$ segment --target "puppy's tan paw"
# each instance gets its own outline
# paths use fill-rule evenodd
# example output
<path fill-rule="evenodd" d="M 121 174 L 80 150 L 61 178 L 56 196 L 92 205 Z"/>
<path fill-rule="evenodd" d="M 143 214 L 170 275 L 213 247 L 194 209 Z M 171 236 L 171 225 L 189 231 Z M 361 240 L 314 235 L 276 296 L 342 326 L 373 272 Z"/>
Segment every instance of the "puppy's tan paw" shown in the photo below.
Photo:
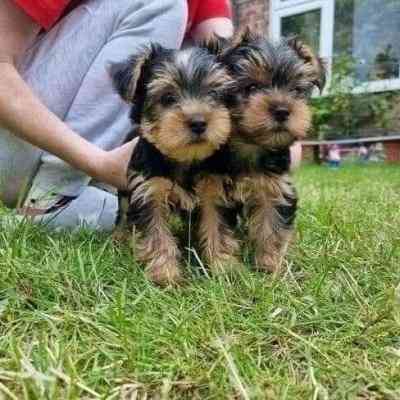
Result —
<path fill-rule="evenodd" d="M 276 257 L 266 254 L 258 254 L 260 255 L 256 255 L 255 261 L 256 269 L 263 272 L 270 273 L 275 275 L 279 275 L 282 272 L 283 266 L 282 267 L 283 261 L 281 257 Z"/>
<path fill-rule="evenodd" d="M 158 259 L 151 262 L 146 268 L 145 273 L 148 278 L 154 283 L 158 285 L 163 287 L 170 286 L 175 286 L 182 282 L 182 273 L 179 267 L 177 262 L 173 260 L 162 259 Z"/>
<path fill-rule="evenodd" d="M 116 228 L 112 234 L 112 242 L 116 244 L 116 245 L 128 243 L 132 235 L 129 231 L 129 230 L 120 229 Z"/>

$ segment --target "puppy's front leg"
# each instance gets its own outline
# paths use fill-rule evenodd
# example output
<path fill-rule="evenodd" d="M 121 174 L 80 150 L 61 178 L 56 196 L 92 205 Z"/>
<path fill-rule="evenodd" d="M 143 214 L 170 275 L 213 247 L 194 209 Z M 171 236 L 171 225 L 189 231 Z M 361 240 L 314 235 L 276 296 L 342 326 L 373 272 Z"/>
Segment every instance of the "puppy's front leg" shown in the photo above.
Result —
<path fill-rule="evenodd" d="M 234 238 L 233 229 L 236 218 L 235 210 L 233 210 L 226 196 L 222 178 L 216 177 L 209 177 L 201 180 L 197 186 L 196 191 L 200 201 L 200 215 L 198 225 L 198 230 L 199 240 L 203 255 L 213 272 L 219 273 L 236 267 L 239 263 L 235 256 L 239 249 L 239 242 Z"/>
<path fill-rule="evenodd" d="M 127 241 L 129 237 L 129 231 L 127 219 L 127 214 L 129 207 L 129 193 L 126 191 L 118 191 L 118 212 L 114 230 L 112 234 L 112 238 L 114 242 L 119 243 L 123 243 Z"/>
<path fill-rule="evenodd" d="M 290 182 L 281 177 L 277 178 L 271 177 L 265 179 L 258 187 L 258 191 L 254 190 L 253 195 L 249 203 L 249 239 L 255 243 L 255 257 L 256 267 L 262 270 L 274 273 L 279 272 L 291 238 L 293 233 L 293 226 L 297 205 L 297 199 L 295 191 Z"/>
<path fill-rule="evenodd" d="M 129 187 L 133 189 L 131 194 L 128 215 L 128 223 L 132 226 L 133 235 L 132 239 L 134 248 L 137 252 L 137 256 L 140 261 L 146 264 L 145 271 L 147 276 L 154 282 L 163 286 L 178 283 L 181 277 L 181 272 L 179 268 L 178 262 L 180 254 L 177 244 L 168 226 L 168 217 L 170 212 L 169 197 L 173 186 L 172 182 L 164 178 L 153 178 L 146 180 L 142 175 L 138 175 L 130 181 Z"/>
<path fill-rule="evenodd" d="M 130 184 L 131 190 L 118 190 L 118 210 L 117 217 L 115 223 L 115 227 L 112 236 L 113 241 L 117 243 L 124 243 L 128 241 L 130 237 L 129 230 L 129 225 L 127 217 L 129 206 L 130 192 L 132 191 L 132 187 Z M 127 176 L 128 182 L 132 182 L 138 175 L 136 171 L 128 166 Z M 137 133 L 137 127 L 134 129 L 126 140 L 134 140 L 134 145 L 133 154 L 138 143 L 138 139 L 133 139 Z"/>

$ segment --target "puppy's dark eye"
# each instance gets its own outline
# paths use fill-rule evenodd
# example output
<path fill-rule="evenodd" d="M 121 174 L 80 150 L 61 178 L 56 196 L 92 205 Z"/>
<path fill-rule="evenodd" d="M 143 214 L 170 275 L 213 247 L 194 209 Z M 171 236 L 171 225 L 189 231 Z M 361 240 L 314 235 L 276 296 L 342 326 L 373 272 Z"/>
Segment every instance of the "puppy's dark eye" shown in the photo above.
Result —
<path fill-rule="evenodd" d="M 226 94 L 224 97 L 224 103 L 225 103 L 227 107 L 233 107 L 237 105 L 239 101 L 239 95 L 235 93 L 229 93 L 231 94 Z"/>
<path fill-rule="evenodd" d="M 257 84 L 249 84 L 245 89 L 245 90 L 248 95 L 255 93 L 259 88 Z"/>
<path fill-rule="evenodd" d="M 217 100 L 221 97 L 219 92 L 215 90 L 211 90 L 210 92 L 209 90 L 209 96 L 214 99 Z"/>
<path fill-rule="evenodd" d="M 297 95 L 301 96 L 305 94 L 306 90 L 306 89 L 300 86 L 296 86 L 294 89 L 294 91 Z"/>
<path fill-rule="evenodd" d="M 175 97 L 172 93 L 167 93 L 162 96 L 160 101 L 161 101 L 162 106 L 167 107 L 174 105 L 177 101 L 176 95 Z"/>

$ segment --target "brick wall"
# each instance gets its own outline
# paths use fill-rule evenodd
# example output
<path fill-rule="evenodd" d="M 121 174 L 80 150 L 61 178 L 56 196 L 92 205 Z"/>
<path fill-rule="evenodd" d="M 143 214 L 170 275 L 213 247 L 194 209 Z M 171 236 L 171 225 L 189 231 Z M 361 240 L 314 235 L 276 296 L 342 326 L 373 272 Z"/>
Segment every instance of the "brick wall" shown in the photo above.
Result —
<path fill-rule="evenodd" d="M 263 33 L 268 33 L 269 29 L 269 0 L 232 0 L 235 16 L 235 21 L 236 25 L 239 29 L 243 27 L 250 26 L 251 28 Z"/>
<path fill-rule="evenodd" d="M 385 156 L 386 161 L 392 163 L 400 163 L 400 140 L 398 141 L 392 141 L 384 142 Z"/>

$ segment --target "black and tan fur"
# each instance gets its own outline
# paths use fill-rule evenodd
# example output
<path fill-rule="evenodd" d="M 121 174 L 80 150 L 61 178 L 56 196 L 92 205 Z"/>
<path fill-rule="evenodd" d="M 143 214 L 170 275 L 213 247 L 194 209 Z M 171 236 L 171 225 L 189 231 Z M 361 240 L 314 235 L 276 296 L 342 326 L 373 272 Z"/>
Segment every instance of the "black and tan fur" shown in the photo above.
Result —
<path fill-rule="evenodd" d="M 168 225 L 168 217 L 174 209 L 192 211 L 198 203 L 197 186 L 208 169 L 218 173 L 218 163 L 212 155 L 224 148 L 231 131 L 231 116 L 226 104 L 233 82 L 224 65 L 218 62 L 216 57 L 203 48 L 194 48 L 178 51 L 165 49 L 159 46 L 153 45 L 121 65 L 111 68 L 115 87 L 124 100 L 132 105 L 131 119 L 135 126 L 138 140 L 128 167 L 128 185 L 126 193 L 120 193 L 120 206 L 119 229 L 125 224 L 133 233 L 133 241 L 139 260 L 145 263 L 147 275 L 155 282 L 163 285 L 176 283 L 181 277 L 181 271 L 179 266 L 180 252 Z"/>
<path fill-rule="evenodd" d="M 223 260 L 232 258 L 239 245 L 233 234 L 236 223 L 238 211 L 243 215 L 248 229 L 248 238 L 255 248 L 255 264 L 260 269 L 276 273 L 279 270 L 293 231 L 293 226 L 297 205 L 297 195 L 288 175 L 290 164 L 290 146 L 295 140 L 304 138 L 310 126 L 311 116 L 307 103 L 314 87 L 323 88 L 325 81 L 325 71 L 322 61 L 314 56 L 310 48 L 297 40 L 283 40 L 277 44 L 272 44 L 262 37 L 256 36 L 247 31 L 235 38 L 231 44 L 211 47 L 228 67 L 237 84 L 236 102 L 231 109 L 234 123 L 233 131 L 226 150 L 226 174 L 208 178 L 214 181 L 212 185 L 206 185 L 200 196 L 203 217 L 200 229 L 200 237 L 204 253 L 211 265 L 223 265 Z M 212 211 L 216 216 L 212 219 L 208 218 Z M 210 238 L 210 231 L 215 233 Z"/>

